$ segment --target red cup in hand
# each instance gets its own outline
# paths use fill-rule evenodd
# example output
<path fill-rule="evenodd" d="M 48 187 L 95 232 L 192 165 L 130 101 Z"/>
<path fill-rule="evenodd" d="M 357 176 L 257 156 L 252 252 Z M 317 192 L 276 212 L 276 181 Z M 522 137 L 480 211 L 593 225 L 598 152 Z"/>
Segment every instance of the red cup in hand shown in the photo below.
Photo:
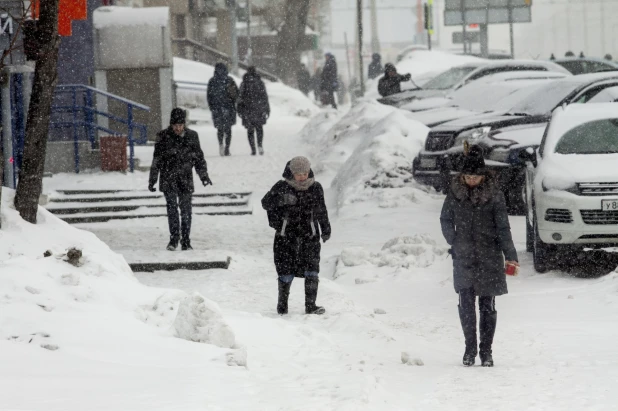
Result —
<path fill-rule="evenodd" d="M 511 276 L 517 276 L 519 272 L 519 266 L 515 264 L 509 263 L 508 262 L 505 266 L 505 274 Z"/>

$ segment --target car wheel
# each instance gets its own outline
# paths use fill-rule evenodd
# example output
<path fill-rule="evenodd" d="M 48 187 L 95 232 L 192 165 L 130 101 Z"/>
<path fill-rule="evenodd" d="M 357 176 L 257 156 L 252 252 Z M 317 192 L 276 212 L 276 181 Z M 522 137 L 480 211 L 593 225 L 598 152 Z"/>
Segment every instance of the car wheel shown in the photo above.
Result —
<path fill-rule="evenodd" d="M 526 251 L 529 252 L 533 252 L 534 250 L 534 229 L 532 225 L 530 223 L 528 218 L 526 216 Z"/>
<path fill-rule="evenodd" d="M 535 271 L 539 273 L 545 273 L 550 270 L 550 261 L 549 248 L 546 244 L 542 242 L 538 233 L 538 225 L 535 218 L 533 225 L 534 230 L 533 239 L 533 263 Z"/>

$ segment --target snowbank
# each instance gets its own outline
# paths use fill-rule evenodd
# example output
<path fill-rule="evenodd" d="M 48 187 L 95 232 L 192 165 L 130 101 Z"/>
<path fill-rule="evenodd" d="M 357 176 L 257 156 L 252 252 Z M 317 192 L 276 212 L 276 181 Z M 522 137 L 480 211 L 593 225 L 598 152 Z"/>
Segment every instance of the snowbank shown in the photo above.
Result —
<path fill-rule="evenodd" d="M 184 340 L 213 344 L 227 348 L 235 347 L 234 334 L 224 320 L 217 306 L 201 296 L 147 287 L 138 282 L 123 257 L 115 253 L 93 234 L 70 226 L 43 209 L 39 209 L 38 224 L 33 225 L 23 221 L 13 207 L 14 192 L 5 188 L 1 211 L 3 227 L 0 231 L 0 287 L 2 291 L 2 316 L 0 320 L 0 340 L 8 340 L 16 344 L 26 344 L 52 350 L 61 350 L 67 355 L 80 355 L 84 350 L 115 359 L 121 346 L 124 355 L 137 354 L 141 346 L 134 341 L 163 344 L 166 337 L 174 336 Z M 82 249 L 82 257 L 74 264 L 69 263 L 66 251 L 70 248 Z M 15 347 L 15 353 L 23 351 Z"/>
<path fill-rule="evenodd" d="M 378 253 L 373 253 L 362 247 L 351 247 L 343 249 L 340 256 L 340 263 L 347 267 L 353 267 L 367 264 L 374 265 L 378 267 L 399 267 L 406 268 L 419 267 L 423 268 L 431 266 L 437 260 L 442 260 L 446 258 L 448 248 L 443 246 L 438 246 L 435 240 L 429 236 L 424 234 L 417 234 L 412 236 L 397 237 L 387 242 Z"/>
<path fill-rule="evenodd" d="M 333 146 L 327 149 L 326 158 L 339 155 L 344 161 L 333 180 L 332 185 L 338 196 L 337 204 L 341 207 L 354 202 L 377 199 L 381 207 L 398 207 L 402 200 L 407 203 L 416 201 L 419 193 L 418 187 L 413 181 L 411 173 L 411 163 L 422 147 L 429 129 L 412 118 L 412 114 L 389 106 L 382 106 L 377 103 L 366 102 L 360 104 L 337 124 L 332 129 L 338 129 L 342 126 L 346 127 L 345 132 L 335 138 Z M 393 188 L 402 189 L 394 193 L 388 191 Z"/>
<path fill-rule="evenodd" d="M 203 86 L 190 85 L 199 90 L 188 90 L 179 88 L 177 93 L 178 101 L 178 105 L 189 108 L 207 108 L 206 95 L 206 85 L 214 74 L 214 67 L 210 65 L 175 57 L 174 60 L 174 81 L 178 82 L 201 83 Z M 320 111 L 313 101 L 299 91 L 280 82 L 273 82 L 264 80 L 267 90 L 271 107 L 271 116 L 276 116 L 281 115 L 290 116 L 311 117 Z M 237 85 L 240 86 L 242 77 L 232 76 Z"/>
<path fill-rule="evenodd" d="M 410 73 L 414 82 L 420 86 L 442 72 L 447 70 L 453 67 L 476 61 L 482 61 L 484 60 L 473 56 L 457 55 L 442 51 L 417 50 L 398 63 L 396 65 L 398 72 L 403 74 Z M 374 80 L 369 81 L 367 85 L 367 92 L 366 97 L 371 98 L 380 98 L 377 88 L 379 78 Z M 402 82 L 402 90 L 415 88 L 413 82 Z"/>

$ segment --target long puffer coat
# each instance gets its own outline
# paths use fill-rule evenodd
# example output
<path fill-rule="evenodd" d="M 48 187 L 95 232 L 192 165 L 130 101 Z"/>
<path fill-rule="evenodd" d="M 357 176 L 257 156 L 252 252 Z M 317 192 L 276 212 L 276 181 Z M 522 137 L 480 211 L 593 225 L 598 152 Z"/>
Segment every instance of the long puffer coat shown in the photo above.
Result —
<path fill-rule="evenodd" d="M 159 181 L 159 191 L 181 193 L 194 191 L 193 172 L 194 167 L 202 182 L 208 177 L 207 166 L 197 133 L 189 129 L 185 129 L 183 136 L 176 135 L 171 126 L 158 133 L 149 179 L 149 185 L 153 186 Z"/>
<path fill-rule="evenodd" d="M 218 63 L 215 67 L 215 74 L 209 81 L 207 89 L 207 99 L 215 128 L 229 129 L 236 123 L 236 103 L 238 96 L 238 88 L 234 80 L 228 74 L 228 70 L 224 64 Z"/>
<path fill-rule="evenodd" d="M 334 93 L 338 88 L 338 72 L 336 60 L 332 56 L 326 62 L 322 71 L 321 75 L 320 88 L 321 92 Z"/>
<path fill-rule="evenodd" d="M 477 296 L 497 296 L 508 293 L 504 268 L 504 261 L 519 261 L 512 239 L 504 195 L 497 185 L 494 178 L 490 176 L 478 187 L 470 189 L 459 176 L 453 180 L 450 190 L 444 203 L 440 219 L 443 235 L 452 249 L 454 269 L 454 286 L 456 292 L 473 287 Z"/>
<path fill-rule="evenodd" d="M 248 128 L 265 125 L 270 112 L 270 108 L 269 101 L 265 85 L 258 74 L 252 74 L 248 72 L 244 76 L 240 89 L 238 107 L 238 113 L 242 120 L 244 126 Z"/>
<path fill-rule="evenodd" d="M 297 190 L 288 183 L 285 179 L 294 179 L 288 163 L 283 174 L 284 180 L 277 182 L 265 196 L 262 200 L 262 206 L 267 212 L 270 226 L 276 230 L 274 242 L 274 260 L 278 276 L 291 275 L 298 277 L 303 277 L 305 272 L 319 272 L 320 254 L 321 249 L 320 236 L 330 237 L 331 228 L 325 203 L 323 188 L 317 181 L 306 191 Z M 283 204 L 283 197 L 286 193 L 297 197 L 297 204 L 293 206 Z M 313 171 L 311 171 L 308 178 L 313 178 Z"/>

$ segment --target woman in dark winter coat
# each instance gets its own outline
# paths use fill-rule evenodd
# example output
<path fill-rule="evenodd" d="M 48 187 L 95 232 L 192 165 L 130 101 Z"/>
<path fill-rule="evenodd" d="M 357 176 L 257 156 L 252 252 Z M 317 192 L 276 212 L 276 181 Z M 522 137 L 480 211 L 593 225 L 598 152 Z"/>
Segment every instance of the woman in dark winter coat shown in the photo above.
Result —
<path fill-rule="evenodd" d="M 218 132 L 219 147 L 221 156 L 229 156 L 231 140 L 232 136 L 231 132 L 232 126 L 236 124 L 236 101 L 238 97 L 238 88 L 234 80 L 229 76 L 227 67 L 222 63 L 216 63 L 214 76 L 210 79 L 207 89 L 207 100 L 212 116 L 214 125 Z"/>
<path fill-rule="evenodd" d="M 322 187 L 315 179 L 309 160 L 304 157 L 296 157 L 286 164 L 282 180 L 275 184 L 262 200 L 262 206 L 267 212 L 270 226 L 276 230 L 274 242 L 274 260 L 278 276 L 278 299 L 277 310 L 280 315 L 287 314 L 289 291 L 294 277 L 305 277 L 305 308 L 307 314 L 324 314 L 324 308 L 316 305 L 321 244 L 320 237 L 325 242 L 331 237 L 331 230 Z"/>
<path fill-rule="evenodd" d="M 451 247 L 454 269 L 454 287 L 459 296 L 459 313 L 466 346 L 462 364 L 469 366 L 474 365 L 479 347 L 482 366 L 493 367 L 492 344 L 496 327 L 497 315 L 495 308 L 495 297 L 508 293 L 505 272 L 505 264 L 519 265 L 516 251 L 512 239 L 504 195 L 498 187 L 494 177 L 486 171 L 481 147 L 472 146 L 465 158 L 462 173 L 453 180 L 440 217 L 443 235 Z M 477 349 L 476 311 L 475 307 L 476 295 L 479 299 L 480 323 L 480 345 Z"/>
<path fill-rule="evenodd" d="M 321 74 L 321 78 L 320 87 L 322 104 L 327 105 L 332 105 L 333 108 L 337 109 L 337 104 L 335 100 L 335 92 L 339 89 L 338 78 L 338 73 L 337 64 L 334 55 L 328 52 L 325 56 L 326 59 L 324 67 Z"/>
<path fill-rule="evenodd" d="M 255 134 L 257 131 L 257 140 L 259 153 L 263 156 L 264 152 L 262 145 L 264 133 L 263 128 L 270 114 L 270 110 L 269 101 L 265 86 L 257 72 L 255 67 L 250 67 L 244 76 L 240 89 L 238 108 L 238 112 L 243 122 L 243 126 L 247 129 L 249 142 L 252 151 L 252 155 L 256 155 Z"/>

